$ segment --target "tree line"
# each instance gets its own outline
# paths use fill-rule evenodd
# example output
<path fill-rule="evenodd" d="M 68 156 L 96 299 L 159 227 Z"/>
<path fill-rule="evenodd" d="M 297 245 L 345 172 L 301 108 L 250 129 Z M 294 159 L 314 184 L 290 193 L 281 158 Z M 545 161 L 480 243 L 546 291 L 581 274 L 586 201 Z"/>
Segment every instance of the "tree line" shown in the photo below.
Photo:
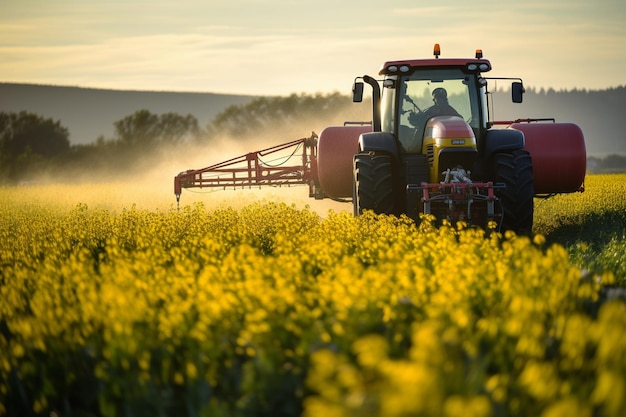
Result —
<path fill-rule="evenodd" d="M 40 180 L 46 177 L 62 178 L 83 177 L 86 172 L 92 178 L 107 178 L 116 173 L 130 173 L 146 167 L 157 158 L 169 152 L 186 152 L 212 143 L 221 138 L 233 138 L 246 141 L 270 129 L 279 131 L 298 122 L 316 117 L 333 119 L 338 117 L 351 103 L 350 97 L 337 93 L 308 95 L 304 94 L 294 94 L 284 97 L 259 97 L 244 105 L 233 105 L 226 108 L 204 127 L 200 126 L 196 117 L 191 114 L 183 115 L 175 113 L 154 114 L 145 108 L 114 122 L 114 134 L 112 138 L 98 137 L 93 143 L 72 145 L 69 140 L 70 131 L 58 121 L 25 111 L 17 113 L 0 112 L 0 185 Z"/>
<path fill-rule="evenodd" d="M 25 111 L 17 113 L 0 113 L 0 183 L 16 183 L 32 180 L 51 173 L 62 173 L 64 168 L 101 167 L 113 164 L 125 168 L 124 163 L 137 154 L 151 148 L 181 143 L 198 137 L 200 130 L 195 116 L 170 113 L 159 115 L 153 114 L 147 110 L 140 110 L 116 122 L 115 123 L 115 137 L 110 139 L 99 137 L 95 143 L 87 145 L 71 145 L 69 139 L 69 130 L 58 121 Z"/>

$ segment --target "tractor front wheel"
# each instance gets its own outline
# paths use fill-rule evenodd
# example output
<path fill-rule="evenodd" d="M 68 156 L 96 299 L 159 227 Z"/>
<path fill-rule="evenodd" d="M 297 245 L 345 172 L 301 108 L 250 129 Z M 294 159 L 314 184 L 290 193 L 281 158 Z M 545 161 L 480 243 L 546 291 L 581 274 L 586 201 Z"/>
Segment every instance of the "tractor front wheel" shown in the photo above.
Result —
<path fill-rule="evenodd" d="M 380 154 L 365 152 L 360 152 L 354 156 L 353 164 L 353 203 L 355 216 L 362 214 L 364 210 L 372 210 L 377 214 L 394 214 L 395 207 L 394 203 L 393 186 L 393 171 L 392 156 L 385 154 Z"/>

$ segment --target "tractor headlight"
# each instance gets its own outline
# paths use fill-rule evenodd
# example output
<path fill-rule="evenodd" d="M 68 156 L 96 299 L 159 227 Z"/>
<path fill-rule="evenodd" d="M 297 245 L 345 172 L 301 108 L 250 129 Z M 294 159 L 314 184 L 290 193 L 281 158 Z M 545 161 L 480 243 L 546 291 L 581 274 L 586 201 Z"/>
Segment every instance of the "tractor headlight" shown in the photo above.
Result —
<path fill-rule="evenodd" d="M 482 63 L 468 63 L 466 67 L 467 71 L 472 72 L 485 72 L 490 70 L 491 68 L 489 64 L 484 62 Z"/>

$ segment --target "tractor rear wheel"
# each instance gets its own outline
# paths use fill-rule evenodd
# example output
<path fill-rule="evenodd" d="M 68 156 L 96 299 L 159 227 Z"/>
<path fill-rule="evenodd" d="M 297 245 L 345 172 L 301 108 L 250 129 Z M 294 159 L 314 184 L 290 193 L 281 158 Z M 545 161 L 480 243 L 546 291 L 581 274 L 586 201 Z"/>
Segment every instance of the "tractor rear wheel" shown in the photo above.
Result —
<path fill-rule="evenodd" d="M 393 171 L 392 156 L 385 154 L 380 154 L 364 152 L 360 152 L 354 156 L 354 161 L 353 172 L 354 176 L 353 183 L 353 203 L 355 216 L 362 214 L 364 210 L 372 210 L 377 214 L 394 214 L 395 208 L 393 190 Z"/>
<path fill-rule="evenodd" d="M 530 235 L 532 231 L 534 206 L 534 187 L 531 155 L 526 150 L 518 150 L 510 153 L 498 153 L 495 157 L 495 183 L 503 183 L 506 188 L 498 189 L 496 193 L 500 201 L 502 212 L 501 231 L 511 230 L 520 235 Z"/>

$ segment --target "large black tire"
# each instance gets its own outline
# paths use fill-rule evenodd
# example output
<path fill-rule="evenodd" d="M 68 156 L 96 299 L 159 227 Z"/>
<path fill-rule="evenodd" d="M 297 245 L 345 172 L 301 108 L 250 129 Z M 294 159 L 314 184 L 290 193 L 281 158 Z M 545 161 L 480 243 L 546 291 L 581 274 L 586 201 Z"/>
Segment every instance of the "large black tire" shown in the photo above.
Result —
<path fill-rule="evenodd" d="M 511 230 L 520 235 L 530 235 L 532 231 L 534 208 L 534 184 L 531 155 L 525 150 L 518 150 L 510 153 L 499 153 L 495 155 L 495 183 L 503 183 L 506 188 L 498 189 L 496 193 L 500 200 L 502 211 L 501 231 Z"/>
<path fill-rule="evenodd" d="M 355 216 L 362 214 L 364 210 L 372 210 L 377 214 L 395 214 L 395 209 L 393 187 L 393 167 L 392 156 L 385 154 L 378 154 L 374 153 L 360 152 L 354 156 L 354 160 L 353 203 Z"/>

